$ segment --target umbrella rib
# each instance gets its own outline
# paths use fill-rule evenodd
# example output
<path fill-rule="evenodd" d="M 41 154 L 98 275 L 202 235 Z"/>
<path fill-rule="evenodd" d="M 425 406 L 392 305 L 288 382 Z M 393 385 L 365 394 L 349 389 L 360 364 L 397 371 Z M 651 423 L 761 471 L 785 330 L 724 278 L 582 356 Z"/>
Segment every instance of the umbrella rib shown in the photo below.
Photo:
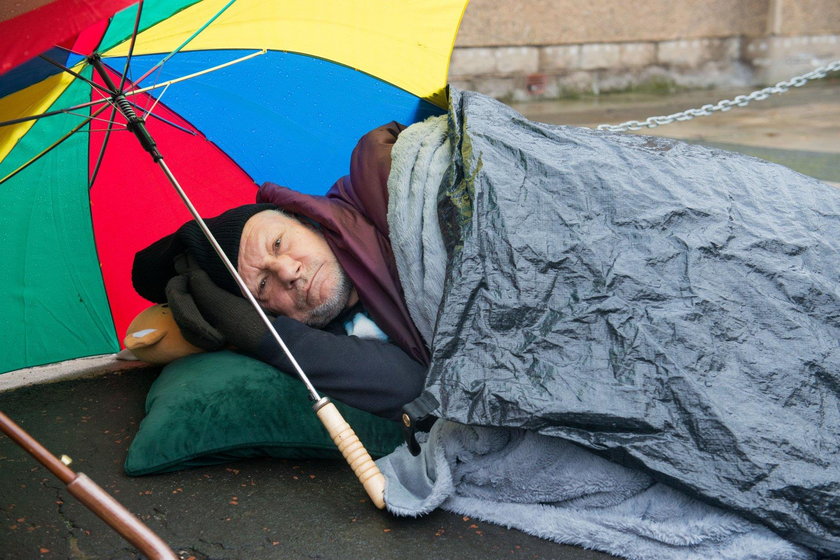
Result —
<path fill-rule="evenodd" d="M 154 102 L 148 110 L 144 110 L 144 118 L 152 114 L 157 105 L 161 100 L 168 90 L 169 86 L 167 85 L 161 93 L 156 97 Z"/>
<path fill-rule="evenodd" d="M 154 85 L 139 89 L 126 91 L 124 95 L 129 96 L 144 93 L 190 79 L 239 63 L 263 54 L 267 53 L 266 48 L 248 55 L 208 69 Z M 111 99 L 102 99 L 84 103 L 67 108 L 10 120 L 2 122 L 0 122 L 0 127 L 17 124 L 50 116 L 68 113 L 78 109 L 88 107 L 102 103 L 110 103 Z"/>
<path fill-rule="evenodd" d="M 109 124 L 114 124 L 109 120 L 104 118 L 98 117 L 98 118 L 91 119 L 93 120 Z M 68 113 L 68 114 L 85 118 L 87 118 L 87 115 L 81 113 L 77 113 L 73 112 L 72 113 Z"/>
<path fill-rule="evenodd" d="M 162 66 L 172 57 L 179 52 L 214 21 L 233 4 L 237 0 L 230 0 L 226 5 L 221 8 L 218 12 L 209 19 L 181 44 L 151 68 L 137 80 L 136 79 L 135 84 L 138 84 L 147 78 L 149 75 Z"/>
<path fill-rule="evenodd" d="M 66 66 L 43 55 L 39 55 L 40 58 L 53 65 L 61 69 L 65 72 L 83 81 L 92 87 L 110 96 L 114 93 L 96 83 L 81 75 Z"/>
<path fill-rule="evenodd" d="M 125 84 L 127 75 L 135 46 L 137 34 L 138 32 L 143 5 L 143 0 L 139 0 L 138 7 L 130 44 L 118 90 L 122 91 Z"/>
<path fill-rule="evenodd" d="M 107 119 L 96 116 L 102 112 L 98 112 L 92 115 L 85 114 L 76 112 L 72 110 L 70 110 L 74 108 L 72 108 L 59 111 L 62 113 L 80 117 L 103 122 L 113 124 L 113 113 L 111 119 Z M 107 103 L 113 107 L 115 107 L 112 100 L 108 98 L 104 98 L 99 100 L 100 103 Z"/>
<path fill-rule="evenodd" d="M 143 88 L 126 91 L 124 95 L 128 96 L 146 92 L 163 87 L 167 87 L 173 84 L 200 76 L 247 60 L 267 53 L 267 49 L 261 49 L 261 50 L 217 66 L 171 80 Z"/>
<path fill-rule="evenodd" d="M 81 108 L 89 107 L 103 103 L 109 103 L 112 101 L 107 98 L 97 100 L 83 103 L 68 108 L 51 111 L 35 115 L 0 122 L 0 127 L 23 123 L 28 121 L 61 114 L 76 114 L 74 111 Z"/>
<path fill-rule="evenodd" d="M 110 135 L 113 130 L 111 127 L 105 130 L 105 136 L 93 170 L 89 179 L 88 188 L 91 189 L 98 174 L 101 164 L 104 158 L 105 151 L 109 141 Z M 113 122 L 117 110 L 116 106 L 113 105 L 109 121 Z"/>
<path fill-rule="evenodd" d="M 167 119 L 156 114 L 146 113 L 145 117 L 152 117 L 164 123 L 182 131 L 188 133 L 192 135 L 198 134 L 194 131 L 179 125 Z M 142 107 L 134 103 L 129 102 L 132 106 L 141 111 L 145 111 Z"/>
<path fill-rule="evenodd" d="M 108 105 L 101 107 L 87 119 L 72 129 L 66 134 L 51 145 L 7 175 L 0 180 L 0 185 L 4 183 L 34 163 L 53 149 L 65 141 L 76 132 L 89 123 L 108 108 Z"/>

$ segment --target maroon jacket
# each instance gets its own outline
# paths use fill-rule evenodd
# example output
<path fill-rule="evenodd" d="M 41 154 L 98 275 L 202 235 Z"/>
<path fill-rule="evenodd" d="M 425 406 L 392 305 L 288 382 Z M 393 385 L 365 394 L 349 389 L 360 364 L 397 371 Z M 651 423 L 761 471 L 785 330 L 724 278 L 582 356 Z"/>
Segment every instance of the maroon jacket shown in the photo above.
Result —
<path fill-rule="evenodd" d="M 391 150 L 398 135 L 406 127 L 395 122 L 391 122 L 368 133 L 360 139 L 351 156 L 350 174 L 338 180 L 324 196 L 306 195 L 272 183 L 263 184 L 257 196 L 257 202 L 270 202 L 285 210 L 308 218 L 320 224 L 323 235 L 338 260 L 352 281 L 363 304 L 377 325 L 404 351 L 423 364 L 429 364 L 429 353 L 407 310 L 389 238 L 387 215 L 388 194 L 387 182 L 391 164 Z"/>

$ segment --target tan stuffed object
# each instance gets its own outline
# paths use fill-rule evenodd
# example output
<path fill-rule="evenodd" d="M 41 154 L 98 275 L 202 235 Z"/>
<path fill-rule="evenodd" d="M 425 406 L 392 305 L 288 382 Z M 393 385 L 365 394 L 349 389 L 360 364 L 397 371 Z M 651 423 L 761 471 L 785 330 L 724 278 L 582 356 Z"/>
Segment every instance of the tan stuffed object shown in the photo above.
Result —
<path fill-rule="evenodd" d="M 204 351 L 185 340 L 167 304 L 156 304 L 144 310 L 136 316 L 127 329 L 127 334 L 123 341 L 125 346 L 137 359 L 151 364 L 162 365 L 169 363 L 179 358 Z"/>

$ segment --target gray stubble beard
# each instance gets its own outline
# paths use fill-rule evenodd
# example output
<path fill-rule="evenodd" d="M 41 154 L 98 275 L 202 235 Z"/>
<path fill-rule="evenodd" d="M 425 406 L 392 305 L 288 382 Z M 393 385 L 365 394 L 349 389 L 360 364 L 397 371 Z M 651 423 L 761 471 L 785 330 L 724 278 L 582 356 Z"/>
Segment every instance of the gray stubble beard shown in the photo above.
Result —
<path fill-rule="evenodd" d="M 343 268 L 339 265 L 336 274 L 338 277 L 335 290 L 328 300 L 322 303 L 310 311 L 309 315 L 303 322 L 308 325 L 316 328 L 320 328 L 325 326 L 338 316 L 347 306 L 353 287 L 352 283 Z"/>

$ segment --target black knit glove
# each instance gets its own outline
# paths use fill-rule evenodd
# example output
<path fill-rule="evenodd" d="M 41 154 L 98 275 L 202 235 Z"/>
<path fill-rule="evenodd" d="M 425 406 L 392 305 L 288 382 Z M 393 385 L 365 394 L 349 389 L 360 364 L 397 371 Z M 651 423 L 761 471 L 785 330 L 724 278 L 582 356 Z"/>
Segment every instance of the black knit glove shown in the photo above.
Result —
<path fill-rule="evenodd" d="M 232 294 L 216 285 L 206 272 L 196 266 L 190 258 L 178 262 L 176 266 L 181 274 L 171 279 L 167 285 L 166 294 L 176 322 L 182 330 L 185 338 L 193 344 L 207 350 L 217 350 L 229 345 L 244 351 L 254 353 L 259 348 L 261 340 L 267 334 L 268 329 L 250 302 L 243 297 Z"/>
<path fill-rule="evenodd" d="M 214 351 L 222 349 L 228 345 L 225 336 L 205 319 L 197 307 L 194 299 L 189 290 L 189 277 L 183 274 L 171 278 L 167 284 L 165 290 L 166 298 L 174 319 L 180 329 L 184 339 L 196 346 L 208 351 Z"/>

